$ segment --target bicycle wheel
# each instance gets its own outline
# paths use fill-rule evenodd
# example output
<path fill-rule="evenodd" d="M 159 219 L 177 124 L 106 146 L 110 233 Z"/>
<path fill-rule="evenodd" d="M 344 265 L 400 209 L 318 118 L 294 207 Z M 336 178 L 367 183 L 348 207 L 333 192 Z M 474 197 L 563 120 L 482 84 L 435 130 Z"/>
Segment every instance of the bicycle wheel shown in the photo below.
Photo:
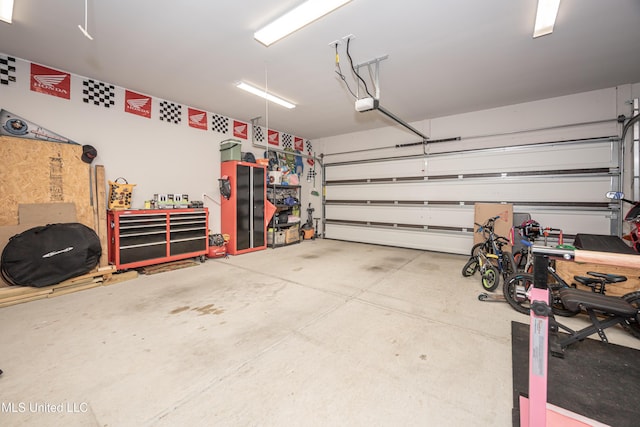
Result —
<path fill-rule="evenodd" d="M 465 277 L 469 277 L 473 275 L 477 272 L 478 268 L 478 262 L 476 257 L 474 256 L 469 259 L 462 269 L 462 276 Z"/>
<path fill-rule="evenodd" d="M 526 273 L 533 274 L 533 265 L 527 262 L 528 260 L 528 253 L 518 252 L 514 254 L 513 253 L 516 270 Z"/>
<path fill-rule="evenodd" d="M 477 256 L 479 251 L 482 250 L 486 250 L 487 244 L 487 242 L 481 242 L 473 245 L 471 251 L 470 250 L 470 255 L 474 257 Z"/>
<path fill-rule="evenodd" d="M 530 302 L 527 296 L 528 291 L 533 285 L 533 275 L 526 273 L 519 273 L 512 276 L 509 280 L 504 282 L 503 287 L 503 293 L 506 300 L 512 308 L 521 313 L 525 314 L 529 314 L 530 310 Z"/>
<path fill-rule="evenodd" d="M 516 273 L 517 271 L 516 263 L 514 257 L 512 253 L 508 251 L 502 251 L 502 262 L 503 272 L 502 270 L 504 280 L 506 280 Z"/>
<path fill-rule="evenodd" d="M 640 315 L 637 314 L 635 318 L 626 319 L 624 323 L 622 323 L 623 328 L 637 338 L 640 339 Z M 640 307 L 640 291 L 636 291 L 625 295 L 622 298 L 626 301 L 632 305 L 638 310 Z"/>
<path fill-rule="evenodd" d="M 498 270 L 495 266 L 491 265 L 487 265 L 484 270 L 482 274 L 481 283 L 484 289 L 488 291 L 492 291 L 496 289 L 499 285 L 500 281 L 500 274 Z"/>

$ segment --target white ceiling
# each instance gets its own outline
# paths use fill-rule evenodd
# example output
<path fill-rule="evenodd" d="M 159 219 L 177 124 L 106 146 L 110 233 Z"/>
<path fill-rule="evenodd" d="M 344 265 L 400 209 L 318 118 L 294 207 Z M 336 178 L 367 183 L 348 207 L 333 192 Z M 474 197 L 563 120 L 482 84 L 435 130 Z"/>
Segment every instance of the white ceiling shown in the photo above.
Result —
<path fill-rule="evenodd" d="M 303 0 L 183 0 L 88 0 L 88 30 L 95 40 L 89 41 L 77 27 L 84 24 L 84 0 L 16 0 L 13 25 L 0 22 L 0 52 L 197 108 L 246 121 L 261 116 L 260 125 L 312 139 L 394 124 L 379 112 L 355 113 L 354 100 L 335 74 L 334 51 L 328 43 L 352 33 L 351 54 L 356 64 L 389 54 L 380 66 L 381 106 L 408 122 L 638 82 L 640 78 L 640 0 L 562 0 L 554 33 L 534 40 L 532 36 L 537 0 L 356 0 L 267 48 L 253 39 L 253 32 Z M 256 84 L 299 104 L 293 111 L 272 105 L 233 87 L 239 79 Z M 340 59 L 343 72 L 348 73 L 349 62 L 342 45 Z M 352 74 L 347 78 L 354 85 Z"/>

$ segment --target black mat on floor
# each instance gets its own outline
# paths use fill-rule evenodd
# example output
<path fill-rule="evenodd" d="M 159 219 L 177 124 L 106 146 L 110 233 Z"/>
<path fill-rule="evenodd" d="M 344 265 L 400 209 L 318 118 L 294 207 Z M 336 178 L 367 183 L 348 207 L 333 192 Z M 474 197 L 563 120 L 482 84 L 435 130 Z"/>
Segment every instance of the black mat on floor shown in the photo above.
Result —
<path fill-rule="evenodd" d="M 548 371 L 548 386 L 547 402 L 609 425 L 619 427 L 640 425 L 640 351 L 619 345 L 607 344 L 591 339 L 567 347 L 564 359 L 549 356 Z M 512 321 L 513 415 L 513 426 L 519 426 L 519 395 L 528 396 L 529 325 Z"/>

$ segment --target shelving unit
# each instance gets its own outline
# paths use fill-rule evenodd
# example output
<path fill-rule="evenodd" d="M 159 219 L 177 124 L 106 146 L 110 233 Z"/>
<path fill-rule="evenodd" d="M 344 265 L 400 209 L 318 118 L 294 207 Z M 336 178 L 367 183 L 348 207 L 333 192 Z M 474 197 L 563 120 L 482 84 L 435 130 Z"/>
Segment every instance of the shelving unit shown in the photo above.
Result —
<path fill-rule="evenodd" d="M 289 221 L 290 216 L 296 216 L 300 218 L 301 212 L 300 208 L 301 186 L 297 185 L 288 185 L 270 184 L 267 188 L 267 199 L 276 207 L 276 211 L 268 225 L 267 242 L 269 247 L 279 247 L 300 242 L 300 220 L 293 222 Z"/>
<path fill-rule="evenodd" d="M 134 268 L 183 259 L 199 257 L 203 261 L 208 251 L 208 208 L 199 209 L 157 209 L 135 210 L 109 210 L 107 215 L 108 223 L 109 263 L 113 265 L 119 270 Z"/>

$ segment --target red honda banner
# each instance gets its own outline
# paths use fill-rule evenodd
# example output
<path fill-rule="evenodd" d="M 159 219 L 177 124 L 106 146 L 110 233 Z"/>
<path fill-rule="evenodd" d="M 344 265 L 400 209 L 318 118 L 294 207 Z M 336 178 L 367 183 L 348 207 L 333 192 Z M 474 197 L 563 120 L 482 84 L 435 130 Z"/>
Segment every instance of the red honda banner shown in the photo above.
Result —
<path fill-rule="evenodd" d="M 294 137 L 294 150 L 303 152 L 302 151 L 304 150 L 304 143 L 303 139 L 298 137 Z"/>
<path fill-rule="evenodd" d="M 280 135 L 278 131 L 268 130 L 268 142 L 269 144 L 279 146 Z"/>
<path fill-rule="evenodd" d="M 234 120 L 233 123 L 233 133 L 234 137 L 242 138 L 243 139 L 247 139 L 248 137 L 248 125 L 249 124 Z"/>
<path fill-rule="evenodd" d="M 125 103 L 124 108 L 125 112 L 126 112 L 148 118 L 151 118 L 151 114 L 152 106 L 151 97 L 146 95 L 140 94 L 127 90 L 125 92 Z"/>
<path fill-rule="evenodd" d="M 207 123 L 207 114 L 206 112 L 195 109 L 188 107 L 188 123 L 190 127 L 192 127 L 203 130 L 208 130 Z"/>
<path fill-rule="evenodd" d="M 71 77 L 69 73 L 57 70 L 31 63 L 31 76 L 30 81 L 31 90 L 37 92 L 54 96 L 66 99 L 70 99 L 70 83 Z"/>

